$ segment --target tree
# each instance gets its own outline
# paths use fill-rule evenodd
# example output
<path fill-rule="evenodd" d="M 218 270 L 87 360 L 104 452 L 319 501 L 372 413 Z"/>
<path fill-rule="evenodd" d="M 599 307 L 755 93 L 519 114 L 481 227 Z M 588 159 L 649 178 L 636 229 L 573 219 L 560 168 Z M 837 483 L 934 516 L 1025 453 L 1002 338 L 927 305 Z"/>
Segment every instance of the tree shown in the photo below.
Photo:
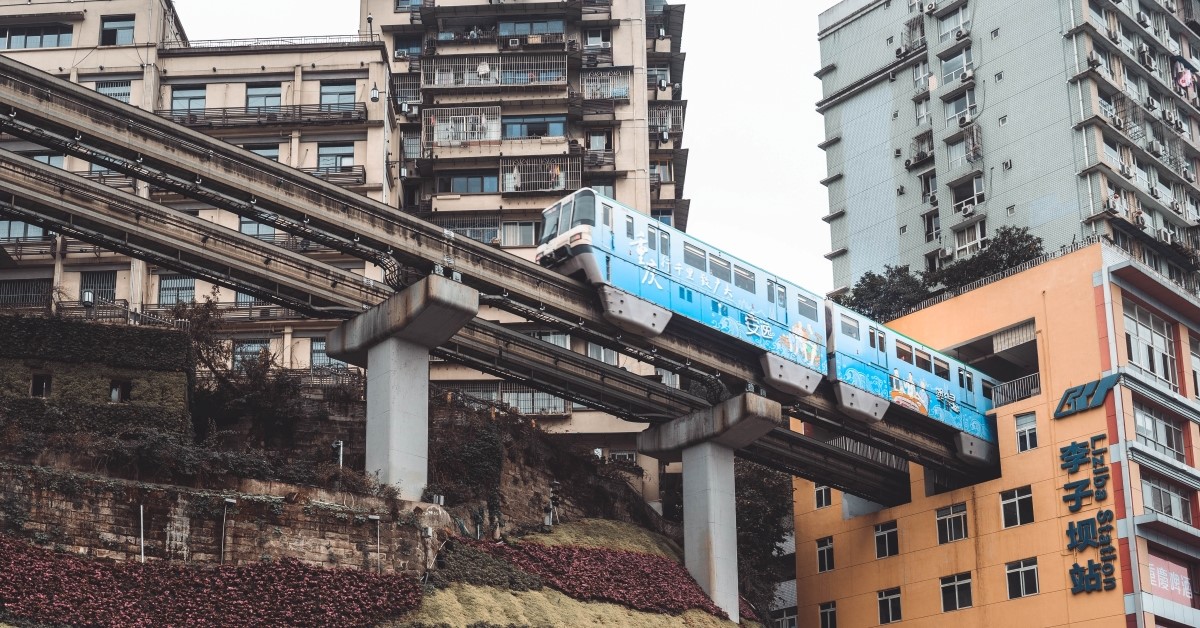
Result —
<path fill-rule="evenodd" d="M 787 568 L 779 546 L 792 529 L 793 507 L 793 484 L 791 476 L 739 459 L 735 463 L 735 472 L 739 585 L 742 594 L 762 619 L 766 618 L 773 600 L 777 583 L 793 578 L 794 571 Z"/>
<path fill-rule="evenodd" d="M 850 291 L 836 300 L 841 304 L 875 320 L 885 322 L 896 318 L 912 307 L 928 298 L 929 292 L 921 277 L 912 273 L 907 266 L 888 266 L 884 268 L 883 276 L 868 270 L 855 284 Z"/>
<path fill-rule="evenodd" d="M 954 290 L 974 282 L 1004 271 L 1041 256 L 1044 252 L 1042 239 L 1029 233 L 1029 228 L 1023 227 L 1002 226 L 994 232 L 985 246 L 973 256 L 955 261 L 938 270 L 925 273 L 925 281 L 928 286 L 941 285 L 950 290 Z"/>

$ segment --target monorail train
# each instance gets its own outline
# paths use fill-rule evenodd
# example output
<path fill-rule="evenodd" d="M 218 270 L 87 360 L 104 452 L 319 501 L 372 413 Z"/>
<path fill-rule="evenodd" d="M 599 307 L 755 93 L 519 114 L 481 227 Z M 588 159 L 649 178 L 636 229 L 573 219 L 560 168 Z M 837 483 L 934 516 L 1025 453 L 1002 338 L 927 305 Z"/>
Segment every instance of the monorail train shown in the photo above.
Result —
<path fill-rule="evenodd" d="M 969 462 L 991 465 L 996 454 L 996 431 L 985 413 L 992 408 L 991 391 L 996 382 L 977 370 L 769 272 L 727 254 L 661 222 L 584 187 L 543 211 L 544 222 L 536 259 L 542 265 L 582 279 L 598 288 L 606 319 L 626 331 L 649 337 L 659 334 L 676 314 L 763 349 L 760 361 L 767 384 L 783 393 L 801 397 L 813 393 L 823 378 L 832 382 L 840 408 L 853 419 L 878 422 L 892 405 L 926 416 L 957 430 L 959 455 Z"/>

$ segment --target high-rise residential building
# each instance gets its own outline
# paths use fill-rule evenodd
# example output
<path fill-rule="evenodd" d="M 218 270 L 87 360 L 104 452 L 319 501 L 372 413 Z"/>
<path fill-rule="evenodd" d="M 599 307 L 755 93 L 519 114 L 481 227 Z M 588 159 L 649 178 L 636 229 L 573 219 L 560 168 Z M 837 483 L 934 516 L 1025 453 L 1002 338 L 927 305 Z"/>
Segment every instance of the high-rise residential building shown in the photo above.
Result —
<path fill-rule="evenodd" d="M 688 150 L 682 148 L 683 7 L 658 0 L 361 0 L 358 32 L 346 35 L 205 40 L 188 39 L 171 0 L 0 0 L 0 53 L 321 178 L 437 224 L 458 235 L 484 241 L 531 260 L 544 206 L 585 185 L 684 230 L 690 203 L 682 197 Z M 209 296 L 214 286 L 17 221 L 0 219 L 0 309 L 52 308 L 60 314 L 166 323 L 173 304 Z M 528 388 L 445 363 L 433 363 L 432 375 L 446 384 L 538 415 L 545 428 L 577 435 L 579 445 L 645 467 L 637 482 L 649 499 L 657 499 L 659 464 L 635 453 L 635 432 L 645 426 L 623 422 Z M 270 349 L 281 367 L 327 377 L 346 368 L 325 354 L 325 336 L 338 321 L 313 319 L 223 288 L 217 295 L 230 327 L 234 362 Z M 383 272 L 374 265 L 66 155 L 0 135 L 0 147 L 36 158 L 383 282 Z M 500 312 L 481 315 L 518 325 L 528 333 L 607 361 L 623 360 L 613 351 Z M 621 363 L 652 376 L 652 366 Z"/>
<path fill-rule="evenodd" d="M 1151 239 L 1131 243 L 1098 238 L 1047 255 L 1029 269 L 894 320 L 889 326 L 1008 379 L 993 390 L 999 449 L 999 478 L 969 485 L 910 463 L 912 501 L 888 509 L 804 480 L 796 480 L 796 601 L 798 625 L 820 627 L 894 624 L 919 626 L 1135 626 L 1139 628 L 1177 628 L 1200 625 L 1200 527 L 1200 391 L 1200 298 L 1145 261 L 1157 244 Z"/>
<path fill-rule="evenodd" d="M 1149 243 L 1149 263 L 1178 282 L 1193 282 L 1200 189 L 1196 184 L 1200 153 L 1200 105 L 1195 78 L 1200 64 L 1200 6 L 1192 0 L 1068 0 L 1061 2 L 978 0 L 845 0 L 821 14 L 819 22 L 823 95 L 817 109 L 824 115 L 826 138 L 820 145 L 826 154 L 831 248 L 835 288 L 844 290 L 866 272 L 897 264 L 918 272 L 975 254 L 1001 226 L 1028 227 L 1051 251 L 1092 236 Z"/>

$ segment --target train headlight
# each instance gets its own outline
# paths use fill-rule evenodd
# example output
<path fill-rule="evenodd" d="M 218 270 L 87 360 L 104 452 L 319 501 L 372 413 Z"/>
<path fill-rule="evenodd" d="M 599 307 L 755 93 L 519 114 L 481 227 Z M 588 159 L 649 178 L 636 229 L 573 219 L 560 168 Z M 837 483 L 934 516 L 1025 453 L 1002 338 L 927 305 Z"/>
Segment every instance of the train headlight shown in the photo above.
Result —
<path fill-rule="evenodd" d="M 582 233 L 576 233 L 571 236 L 569 242 L 571 245 L 579 241 L 583 240 L 584 237 Z"/>

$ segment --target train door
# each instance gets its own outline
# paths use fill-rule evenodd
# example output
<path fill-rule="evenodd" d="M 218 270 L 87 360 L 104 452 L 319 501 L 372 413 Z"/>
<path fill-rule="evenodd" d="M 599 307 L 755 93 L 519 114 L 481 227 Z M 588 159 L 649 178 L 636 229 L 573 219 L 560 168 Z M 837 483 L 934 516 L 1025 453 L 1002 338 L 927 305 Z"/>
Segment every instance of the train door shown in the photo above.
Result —
<path fill-rule="evenodd" d="M 959 367 L 958 372 L 960 395 L 957 401 L 973 408 L 976 408 L 976 400 L 973 382 L 973 373 L 967 369 Z"/>
<path fill-rule="evenodd" d="M 669 307 L 669 300 L 670 265 L 670 233 L 652 224 L 647 226 L 646 239 L 647 250 L 643 258 L 643 263 L 641 287 L 641 296 L 657 304 Z"/>
<path fill-rule="evenodd" d="M 876 366 L 887 372 L 888 368 L 888 351 L 886 345 L 886 334 L 884 329 L 874 326 L 870 326 L 868 330 L 868 349 L 866 359 Z"/>
<path fill-rule="evenodd" d="M 785 286 L 773 280 L 767 279 L 768 318 L 782 325 L 786 329 L 788 325 L 788 319 L 786 290 Z"/>

